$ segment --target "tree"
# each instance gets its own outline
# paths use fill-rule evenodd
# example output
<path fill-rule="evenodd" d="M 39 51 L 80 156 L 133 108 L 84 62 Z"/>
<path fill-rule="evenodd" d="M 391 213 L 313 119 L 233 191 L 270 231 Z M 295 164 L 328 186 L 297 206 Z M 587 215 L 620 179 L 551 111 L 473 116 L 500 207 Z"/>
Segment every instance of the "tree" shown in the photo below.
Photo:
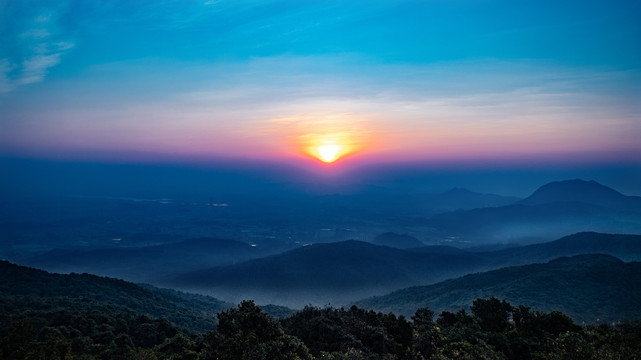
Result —
<path fill-rule="evenodd" d="M 426 330 L 434 326 L 434 322 L 433 320 L 434 316 L 434 312 L 430 309 L 426 307 L 418 308 L 415 313 L 412 317 L 413 325 L 414 329 L 420 332 L 421 331 Z"/>
<path fill-rule="evenodd" d="M 509 321 L 512 310 L 512 306 L 504 300 L 501 301 L 494 297 L 489 298 L 491 299 L 478 299 L 474 301 L 471 309 L 473 314 L 478 320 L 482 330 L 492 332 L 502 332 L 507 330 L 509 326 Z"/>
<path fill-rule="evenodd" d="M 218 314 L 218 329 L 214 332 L 210 332 L 205 335 L 203 357 L 205 359 L 256 360 L 271 359 L 311 359 L 309 351 L 301 341 L 292 336 L 285 335 L 280 325 L 251 301 L 244 301 L 236 307 Z"/>
<path fill-rule="evenodd" d="M 6 336 L 0 339 L 0 354 L 2 359 L 24 359 L 31 350 L 36 335 L 36 331 L 33 326 L 26 322 L 21 320 L 13 324 L 10 330 Z"/>
<path fill-rule="evenodd" d="M 414 334 L 413 345 L 415 351 L 422 357 L 426 359 L 430 358 L 436 354 L 441 344 L 440 332 L 433 320 L 434 312 L 428 308 L 419 308 L 412 317 Z"/>

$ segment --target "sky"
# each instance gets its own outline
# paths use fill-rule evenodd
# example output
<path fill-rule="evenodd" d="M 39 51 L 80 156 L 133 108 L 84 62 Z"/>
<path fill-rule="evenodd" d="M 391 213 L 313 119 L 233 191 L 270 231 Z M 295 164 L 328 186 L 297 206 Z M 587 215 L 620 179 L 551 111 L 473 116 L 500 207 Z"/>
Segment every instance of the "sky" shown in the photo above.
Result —
<path fill-rule="evenodd" d="M 0 156 L 97 161 L 196 161 L 251 161 L 322 166 L 324 156 L 336 161 L 335 165 L 416 163 L 501 164 L 543 163 L 631 167 L 639 174 L 641 156 L 641 2 L 616 0 L 590 1 L 427 0 L 423 1 L 304 1 L 182 0 L 178 1 L 0 0 Z"/>

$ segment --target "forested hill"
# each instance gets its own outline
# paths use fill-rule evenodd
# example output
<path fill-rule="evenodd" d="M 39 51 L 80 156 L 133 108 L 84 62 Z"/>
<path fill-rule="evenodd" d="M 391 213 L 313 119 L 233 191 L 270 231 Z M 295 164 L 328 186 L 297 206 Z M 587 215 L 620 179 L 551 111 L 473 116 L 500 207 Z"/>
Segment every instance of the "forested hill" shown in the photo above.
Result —
<path fill-rule="evenodd" d="M 280 320 L 274 319 L 250 301 L 243 301 L 238 306 L 217 314 L 218 325 L 214 331 L 196 334 L 180 329 L 163 318 L 151 318 L 140 313 L 158 314 L 178 323 L 181 316 L 199 325 L 199 319 L 216 301 L 210 298 L 194 297 L 117 280 L 88 275 L 56 275 L 0 261 L 0 359 L 84 359 L 88 360 L 171 359 L 299 359 L 303 360 L 394 359 L 473 359 L 506 360 L 562 358 L 599 359 L 606 358 L 639 359 L 641 328 L 639 322 L 625 322 L 611 326 L 576 326 L 569 317 L 559 312 L 543 313 L 521 306 L 516 307 L 495 298 L 474 300 L 469 314 L 464 309 L 455 313 L 443 312 L 436 318 L 429 308 L 417 308 L 410 321 L 404 317 L 361 309 L 355 306 L 345 309 L 307 307 Z M 614 258 L 599 256 L 586 260 L 578 258 L 561 260 L 580 268 L 586 262 L 621 263 Z M 639 286 L 635 281 L 630 286 Z"/>
<path fill-rule="evenodd" d="M 493 260 L 493 265 L 498 267 L 499 265 L 510 266 L 544 262 L 563 256 L 567 257 L 584 254 L 607 254 L 618 258 L 626 262 L 635 261 L 641 261 L 641 235 L 627 234 L 609 234 L 590 232 L 581 232 L 566 236 L 554 241 L 484 253 Z"/>
<path fill-rule="evenodd" d="M 537 310 L 550 311 L 558 310 L 570 316 L 577 321 L 586 323 L 612 321 L 628 318 L 638 318 L 641 307 L 641 262 L 625 263 L 614 257 L 607 255 L 581 255 L 569 258 L 560 258 L 544 264 L 537 264 L 504 268 L 483 273 L 473 274 L 427 286 L 418 286 L 400 290 L 384 296 L 374 297 L 357 302 L 357 306 L 380 311 L 411 315 L 417 308 L 428 307 L 437 311 L 452 310 L 469 307 L 475 298 L 495 296 L 516 303 L 523 304 Z"/>
<path fill-rule="evenodd" d="M 281 254 L 223 267 L 217 267 L 180 275 L 163 285 L 175 288 L 214 294 L 230 301 L 240 301 L 244 299 L 255 299 L 264 303 L 276 303 L 292 307 L 302 307 L 308 304 L 322 305 L 327 303 L 342 304 L 376 294 L 383 294 L 393 290 L 413 285 L 431 283 L 467 273 L 486 265 L 484 257 L 470 253 L 452 254 L 416 252 L 375 245 L 359 241 L 351 241 L 315 244 L 298 248 Z"/>
<path fill-rule="evenodd" d="M 93 310 L 132 315 L 145 315 L 166 319 L 181 327 L 199 332 L 214 329 L 216 314 L 234 305 L 210 297 L 183 293 L 171 290 L 160 289 L 150 286 L 142 286 L 121 280 L 85 274 L 51 274 L 43 271 L 12 264 L 5 261 L 0 261 L 0 300 L 2 305 L 1 320 L 5 321 L 9 317 L 19 317 L 22 310 L 50 312 L 62 309 L 68 311 Z"/>

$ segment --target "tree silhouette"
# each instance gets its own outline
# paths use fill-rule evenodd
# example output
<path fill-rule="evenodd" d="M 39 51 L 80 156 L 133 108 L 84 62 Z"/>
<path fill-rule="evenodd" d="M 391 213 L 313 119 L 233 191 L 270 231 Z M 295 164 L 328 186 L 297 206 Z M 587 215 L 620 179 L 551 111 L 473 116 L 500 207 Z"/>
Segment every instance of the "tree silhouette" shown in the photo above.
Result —
<path fill-rule="evenodd" d="M 478 320 L 482 330 L 492 332 L 502 332 L 508 329 L 510 316 L 512 311 L 512 306 L 507 302 L 505 300 L 501 301 L 494 297 L 489 298 L 491 299 L 478 299 L 474 301 L 471 309 L 473 314 Z"/>
<path fill-rule="evenodd" d="M 292 336 L 285 335 L 282 328 L 278 322 L 265 313 L 251 301 L 244 301 L 236 307 L 218 314 L 219 325 L 216 331 L 208 333 L 204 339 L 203 359 L 257 360 L 278 359 L 311 359 L 309 351 L 301 341 Z"/>

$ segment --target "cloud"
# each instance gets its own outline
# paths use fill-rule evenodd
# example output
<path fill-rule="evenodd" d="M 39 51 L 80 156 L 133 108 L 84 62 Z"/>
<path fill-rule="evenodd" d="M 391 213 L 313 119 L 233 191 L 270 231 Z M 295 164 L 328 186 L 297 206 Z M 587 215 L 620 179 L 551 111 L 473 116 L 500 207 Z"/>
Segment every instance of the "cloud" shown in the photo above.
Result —
<path fill-rule="evenodd" d="M 66 42 L 59 42 L 61 43 L 47 44 L 41 44 L 41 50 L 37 51 L 30 58 L 23 60 L 21 68 L 22 72 L 20 76 L 16 81 L 17 84 L 22 85 L 38 82 L 43 80 L 47 73 L 48 69 L 56 65 L 60 62 L 63 53 L 74 46 L 72 43 Z"/>
<path fill-rule="evenodd" d="M 10 78 L 10 74 L 16 66 L 12 64 L 6 59 L 0 59 L 0 93 L 10 92 L 13 88 L 12 82 Z"/>
<path fill-rule="evenodd" d="M 23 19 L 14 19 L 12 23 L 8 25 L 10 30 L 6 33 L 7 38 L 1 44 L 4 48 L 0 54 L 0 93 L 10 92 L 21 86 L 39 82 L 44 80 L 50 69 L 60 63 L 63 55 L 76 45 L 62 36 L 59 30 L 59 11 L 40 9 L 38 13 Z"/>

